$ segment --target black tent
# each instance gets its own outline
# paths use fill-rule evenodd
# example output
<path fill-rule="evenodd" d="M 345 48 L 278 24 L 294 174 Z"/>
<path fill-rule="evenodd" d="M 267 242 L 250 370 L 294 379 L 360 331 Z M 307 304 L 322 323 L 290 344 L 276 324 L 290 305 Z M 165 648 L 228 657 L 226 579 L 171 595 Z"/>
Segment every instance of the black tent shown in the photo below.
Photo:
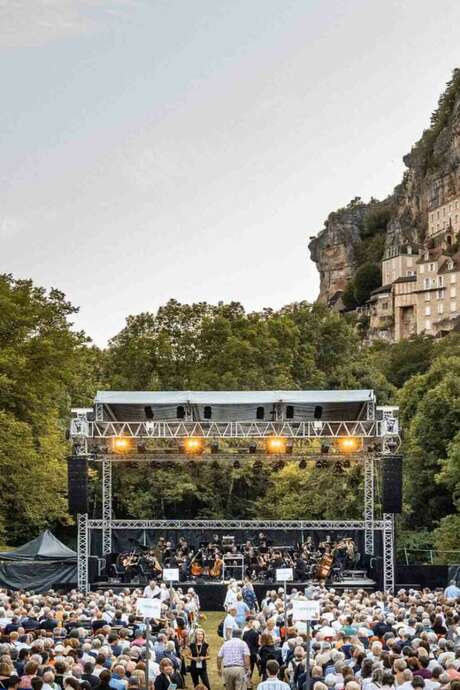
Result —
<path fill-rule="evenodd" d="M 77 554 L 62 543 L 47 529 L 42 534 L 13 551 L 5 552 L 0 552 L 0 587 L 12 589 L 25 589 L 39 592 L 76 583 L 77 579 Z"/>

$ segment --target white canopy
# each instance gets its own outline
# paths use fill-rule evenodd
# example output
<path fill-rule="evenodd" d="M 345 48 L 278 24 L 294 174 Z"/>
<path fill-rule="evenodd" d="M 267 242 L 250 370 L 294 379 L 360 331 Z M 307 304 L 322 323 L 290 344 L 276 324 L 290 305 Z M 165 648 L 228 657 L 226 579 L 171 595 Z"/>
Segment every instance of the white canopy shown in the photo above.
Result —
<path fill-rule="evenodd" d="M 281 403 L 294 404 L 314 404 L 361 403 L 375 400 L 374 390 L 331 390 L 285 391 L 279 390 L 277 391 L 120 391 L 98 391 L 95 398 L 95 403 L 101 403 L 107 405 L 147 405 L 151 406 L 166 405 L 257 405 Z"/>

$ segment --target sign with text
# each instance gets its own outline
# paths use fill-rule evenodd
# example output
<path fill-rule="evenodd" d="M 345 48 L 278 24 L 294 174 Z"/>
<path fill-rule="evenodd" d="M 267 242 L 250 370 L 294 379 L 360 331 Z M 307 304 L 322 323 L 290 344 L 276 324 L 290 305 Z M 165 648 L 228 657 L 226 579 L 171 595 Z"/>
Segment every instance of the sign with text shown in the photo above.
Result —
<path fill-rule="evenodd" d="M 164 581 L 175 582 L 179 582 L 179 569 L 177 568 L 165 568 L 162 573 L 163 579 Z"/>
<path fill-rule="evenodd" d="M 320 605 L 319 601 L 309 600 L 293 600 L 293 621 L 308 621 L 315 620 L 319 619 L 320 615 Z"/>
<path fill-rule="evenodd" d="M 293 569 L 291 568 L 279 568 L 277 569 L 276 570 L 276 578 L 277 582 L 283 582 L 292 581 L 293 579 Z"/>
<path fill-rule="evenodd" d="M 158 599 L 152 599 L 143 597 L 138 599 L 137 600 L 136 605 L 138 613 L 144 617 L 142 618 L 157 619 L 161 619 L 161 601 Z"/>

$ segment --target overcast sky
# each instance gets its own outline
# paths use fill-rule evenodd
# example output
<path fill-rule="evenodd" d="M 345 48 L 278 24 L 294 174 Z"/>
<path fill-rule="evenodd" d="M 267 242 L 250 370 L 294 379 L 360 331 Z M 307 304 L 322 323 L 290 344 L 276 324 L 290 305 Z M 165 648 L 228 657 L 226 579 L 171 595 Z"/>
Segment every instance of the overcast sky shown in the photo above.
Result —
<path fill-rule="evenodd" d="M 400 180 L 403 169 L 401 158 L 422 131 L 453 68 L 459 65 L 460 1 L 428 0 L 0 0 L 1 155 L 0 160 L 0 271 L 62 289 L 80 311 L 76 321 L 101 346 L 123 327 L 126 315 L 154 309 L 172 297 L 182 301 L 240 300 L 249 310 L 317 297 L 318 277 L 307 251 L 308 237 L 319 232 L 328 213 L 355 196 L 386 196 Z"/>

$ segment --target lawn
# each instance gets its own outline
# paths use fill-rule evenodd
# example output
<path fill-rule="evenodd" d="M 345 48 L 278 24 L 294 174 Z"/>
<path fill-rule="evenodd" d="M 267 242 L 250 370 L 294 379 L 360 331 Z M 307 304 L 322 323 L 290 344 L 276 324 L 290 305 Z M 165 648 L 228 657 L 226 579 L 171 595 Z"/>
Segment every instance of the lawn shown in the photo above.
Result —
<path fill-rule="evenodd" d="M 222 680 L 217 674 L 216 657 L 220 648 L 223 643 L 223 639 L 217 635 L 217 629 L 218 625 L 225 615 L 222 610 L 217 612 L 206 612 L 206 621 L 202 621 L 202 626 L 206 632 L 207 639 L 210 649 L 210 654 L 211 658 L 208 664 L 208 675 L 210 680 L 211 690 L 222 690 L 224 686 Z M 259 681 L 257 671 L 256 670 L 253 677 L 253 683 L 255 687 Z M 187 677 L 187 686 L 190 688 L 192 684 L 189 674 Z"/>

